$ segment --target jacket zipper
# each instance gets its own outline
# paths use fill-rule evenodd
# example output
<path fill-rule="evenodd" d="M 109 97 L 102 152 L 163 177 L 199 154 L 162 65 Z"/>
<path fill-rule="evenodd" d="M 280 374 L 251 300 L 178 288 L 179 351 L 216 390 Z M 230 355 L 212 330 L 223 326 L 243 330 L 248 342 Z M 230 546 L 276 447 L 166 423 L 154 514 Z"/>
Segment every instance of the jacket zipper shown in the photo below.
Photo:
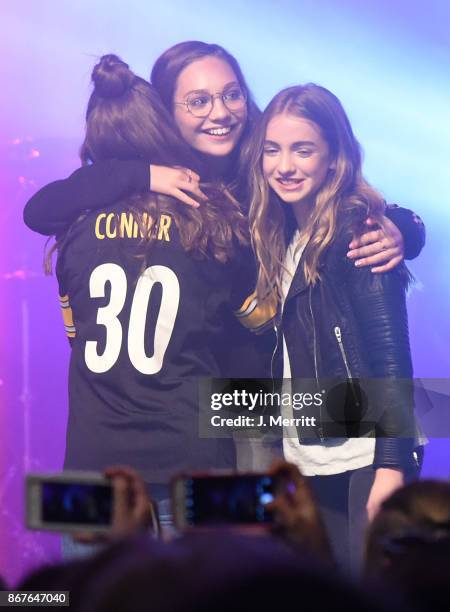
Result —
<path fill-rule="evenodd" d="M 274 366 L 274 359 L 278 349 L 279 339 L 279 326 L 277 322 L 274 326 L 274 328 L 276 335 L 276 344 L 272 354 L 270 370 L 272 383 L 272 393 L 276 392 L 275 391 L 275 385 L 273 368 Z"/>
<path fill-rule="evenodd" d="M 320 386 L 319 381 L 317 359 L 317 341 L 315 323 L 314 315 L 312 305 L 312 285 L 309 288 L 309 307 L 311 316 L 313 331 L 313 347 L 314 365 L 317 390 L 320 391 Z M 319 409 L 319 425 L 317 430 L 320 438 L 321 442 L 324 442 L 324 436 L 322 416 L 322 407 L 320 404 Z"/>
<path fill-rule="evenodd" d="M 309 307 L 312 321 L 313 331 L 313 350 L 314 360 L 315 376 L 318 389 L 319 387 L 318 369 L 317 362 L 317 340 L 316 336 L 315 321 L 312 306 L 312 292 L 310 286 L 309 293 Z"/>
<path fill-rule="evenodd" d="M 341 328 L 338 326 L 334 326 L 334 333 L 337 340 L 338 344 L 345 367 L 350 386 L 352 390 L 352 394 L 353 394 L 356 406 L 359 406 L 359 401 L 357 397 L 355 388 L 354 387 L 353 378 L 348 362 L 343 343 L 342 336 Z"/>

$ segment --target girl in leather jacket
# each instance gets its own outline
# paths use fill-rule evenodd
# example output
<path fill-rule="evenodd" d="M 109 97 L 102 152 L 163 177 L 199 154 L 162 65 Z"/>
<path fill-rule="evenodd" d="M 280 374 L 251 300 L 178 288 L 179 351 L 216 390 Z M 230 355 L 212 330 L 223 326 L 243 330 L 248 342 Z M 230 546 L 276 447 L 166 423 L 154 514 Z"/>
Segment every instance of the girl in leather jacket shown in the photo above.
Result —
<path fill-rule="evenodd" d="M 344 396 L 328 391 L 322 412 L 316 409 L 317 425 L 313 434 L 301 432 L 286 420 L 283 444 L 284 456 L 310 478 L 327 524 L 337 557 L 342 561 L 357 560 L 361 552 L 352 542 L 386 497 L 409 477 L 415 469 L 413 447 L 414 427 L 411 361 L 405 295 L 410 276 L 404 264 L 385 274 L 376 274 L 349 261 L 347 246 L 353 232 L 359 231 L 368 215 L 382 223 L 385 206 L 383 198 L 362 176 L 360 147 L 340 102 L 328 89 L 312 84 L 284 89 L 268 105 L 256 130 L 250 153 L 251 184 L 250 222 L 254 249 L 258 263 L 257 294 L 259 303 L 275 298 L 277 302 L 278 353 L 282 353 L 284 379 L 309 379 L 322 390 L 330 379 L 355 396 L 350 423 L 344 423 L 344 433 L 325 434 L 327 424 L 337 412 L 342 425 L 344 408 L 329 405 Z M 375 406 L 375 417 L 370 425 L 360 416 L 354 417 L 355 407 L 360 409 L 361 393 L 369 393 L 368 406 Z M 297 388 L 292 380 L 291 393 Z M 287 416 L 293 416 L 292 405 Z"/>

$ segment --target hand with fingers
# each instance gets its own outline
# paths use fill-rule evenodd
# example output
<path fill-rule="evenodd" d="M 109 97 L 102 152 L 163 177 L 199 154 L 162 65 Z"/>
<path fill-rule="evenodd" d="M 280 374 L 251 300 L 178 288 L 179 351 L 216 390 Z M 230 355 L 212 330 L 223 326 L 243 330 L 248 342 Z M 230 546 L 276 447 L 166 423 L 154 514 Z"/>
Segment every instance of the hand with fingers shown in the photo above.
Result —
<path fill-rule="evenodd" d="M 156 503 L 147 494 L 145 483 L 134 469 L 122 466 L 114 466 L 105 470 L 103 475 L 112 480 L 113 490 L 113 512 L 111 530 L 106 533 L 78 533 L 73 536 L 74 541 L 87 544 L 108 543 L 131 536 L 151 529 L 157 536 L 159 531 L 158 512 Z"/>
<path fill-rule="evenodd" d="M 273 534 L 302 549 L 309 552 L 317 558 L 329 565 L 335 564 L 329 540 L 319 510 L 307 481 L 296 466 L 278 458 L 271 466 L 271 472 L 278 482 L 274 500 L 266 508 L 274 514 Z"/>
<path fill-rule="evenodd" d="M 398 468 L 378 468 L 375 472 L 375 478 L 369 494 L 368 500 L 366 505 L 366 509 L 369 521 L 372 521 L 378 512 L 383 502 L 396 490 L 404 485 L 404 476 L 402 470 Z"/>
<path fill-rule="evenodd" d="M 402 234 L 394 223 L 388 218 L 385 215 L 379 223 L 369 217 L 366 221 L 367 226 L 372 226 L 377 225 L 377 228 L 367 232 L 358 237 L 354 237 L 352 241 L 349 245 L 349 251 L 346 256 L 355 261 L 355 266 L 375 266 L 370 269 L 374 273 L 381 273 L 389 271 L 395 268 L 404 259 L 404 247 Z"/>
<path fill-rule="evenodd" d="M 175 167 L 176 168 L 154 165 L 150 165 L 150 190 L 154 192 L 171 196 L 186 204 L 195 208 L 199 207 L 200 203 L 208 200 L 207 196 L 200 190 L 200 176 L 192 170 L 187 168 Z"/>

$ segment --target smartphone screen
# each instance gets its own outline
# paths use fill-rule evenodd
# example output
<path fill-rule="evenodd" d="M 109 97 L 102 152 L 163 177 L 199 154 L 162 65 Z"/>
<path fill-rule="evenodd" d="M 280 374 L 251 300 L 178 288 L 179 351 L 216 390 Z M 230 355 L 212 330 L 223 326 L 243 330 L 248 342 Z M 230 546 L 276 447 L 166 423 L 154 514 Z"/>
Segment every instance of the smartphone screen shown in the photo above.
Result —
<path fill-rule="evenodd" d="M 112 520 L 112 487 L 107 485 L 80 483 L 42 482 L 42 519 L 44 523 L 54 523 L 103 526 L 110 525 Z"/>
<path fill-rule="evenodd" d="M 101 474 L 65 472 L 57 475 L 36 474 L 27 476 L 27 526 L 31 529 L 38 529 L 58 531 L 71 531 L 83 529 L 90 531 L 107 531 L 111 528 L 113 509 L 113 487 Z"/>
<path fill-rule="evenodd" d="M 234 524 L 249 525 L 270 523 L 272 519 L 271 515 L 266 509 L 266 504 L 273 500 L 273 480 L 270 475 L 248 475 L 189 477 L 180 481 L 184 487 L 183 495 L 177 497 L 176 504 L 185 503 L 181 513 L 183 526 L 209 526 L 222 524 Z"/>

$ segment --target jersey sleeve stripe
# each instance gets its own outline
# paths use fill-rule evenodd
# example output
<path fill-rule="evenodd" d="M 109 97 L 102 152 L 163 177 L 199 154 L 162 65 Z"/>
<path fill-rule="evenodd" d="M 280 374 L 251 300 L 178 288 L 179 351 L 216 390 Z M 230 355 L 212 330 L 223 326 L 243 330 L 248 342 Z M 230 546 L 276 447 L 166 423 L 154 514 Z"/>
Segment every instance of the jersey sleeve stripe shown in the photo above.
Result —
<path fill-rule="evenodd" d="M 256 333 L 260 333 L 273 326 L 273 322 L 277 312 L 277 303 L 276 298 L 272 295 L 260 304 L 257 299 L 255 291 L 245 299 L 241 307 L 233 312 L 241 324 L 248 329 Z"/>
<path fill-rule="evenodd" d="M 65 295 L 66 296 L 60 296 L 60 303 L 62 311 L 62 315 L 65 329 L 66 333 L 69 338 L 73 338 L 76 337 L 76 328 L 74 324 L 73 317 L 72 309 L 70 305 L 69 296 Z"/>

